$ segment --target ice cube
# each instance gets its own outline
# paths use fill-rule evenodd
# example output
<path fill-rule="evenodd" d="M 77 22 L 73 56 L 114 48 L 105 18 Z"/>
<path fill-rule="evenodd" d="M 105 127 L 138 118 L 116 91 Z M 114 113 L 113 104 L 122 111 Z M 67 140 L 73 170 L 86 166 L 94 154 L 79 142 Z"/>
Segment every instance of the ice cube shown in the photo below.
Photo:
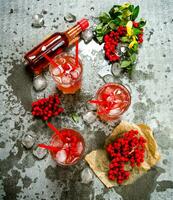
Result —
<path fill-rule="evenodd" d="M 103 81 L 106 83 L 111 83 L 115 81 L 113 76 L 109 74 L 108 74 L 103 77 Z"/>
<path fill-rule="evenodd" d="M 66 161 L 67 157 L 66 151 L 65 150 L 61 150 L 57 152 L 56 155 L 56 161 L 59 163 L 64 163 Z"/>
<path fill-rule="evenodd" d="M 108 86 L 108 87 L 105 88 L 104 93 L 109 95 L 112 94 L 113 94 L 114 90 L 113 88 Z"/>
<path fill-rule="evenodd" d="M 94 122 L 96 119 L 96 115 L 91 111 L 87 112 L 83 117 L 83 120 L 87 123 L 89 124 Z"/>
<path fill-rule="evenodd" d="M 119 63 L 116 63 L 112 64 L 111 70 L 112 74 L 116 77 L 120 75 L 122 70 L 120 67 L 120 64 Z"/>
<path fill-rule="evenodd" d="M 60 148 L 62 148 L 64 144 L 61 140 L 56 140 L 55 142 L 54 140 L 53 146 Z"/>
<path fill-rule="evenodd" d="M 83 146 L 82 142 L 78 142 L 76 147 L 77 149 L 77 153 L 80 155 L 81 154 L 83 150 Z"/>
<path fill-rule="evenodd" d="M 37 75 L 39 76 L 35 76 L 33 79 L 33 86 L 36 91 L 40 91 L 46 88 L 47 86 L 47 82 L 46 78 L 42 75 Z"/>
<path fill-rule="evenodd" d="M 112 116 L 117 115 L 122 111 L 118 108 L 110 110 L 109 115 Z"/>
<path fill-rule="evenodd" d="M 97 108 L 96 104 L 87 103 L 86 105 L 87 109 L 91 111 L 95 111 Z"/>
<path fill-rule="evenodd" d="M 91 41 L 93 37 L 93 33 L 92 29 L 88 28 L 90 29 L 86 29 L 86 30 L 82 32 L 81 37 L 84 41 L 86 44 L 90 42 Z"/>
<path fill-rule="evenodd" d="M 32 16 L 33 20 L 32 23 L 32 27 L 39 28 L 44 26 L 44 18 L 42 14 L 35 14 L 34 16 L 33 14 L 33 18 Z"/>
<path fill-rule="evenodd" d="M 25 135 L 22 140 L 22 143 L 24 147 L 28 149 L 32 148 L 35 142 L 34 136 L 33 138 L 31 135 Z"/>
<path fill-rule="evenodd" d="M 61 65 L 60 66 L 52 68 L 52 75 L 57 76 L 58 76 L 62 73 L 64 72 L 64 71 Z"/>
<path fill-rule="evenodd" d="M 72 80 L 70 76 L 66 76 L 66 75 L 61 78 L 63 79 L 61 79 L 63 84 L 70 84 L 71 80 Z"/>
<path fill-rule="evenodd" d="M 71 23 L 71 22 L 75 22 L 76 20 L 76 16 L 71 13 L 67 13 L 64 17 L 64 20 Z"/>
<path fill-rule="evenodd" d="M 71 74 L 71 75 L 73 79 L 77 79 L 79 76 L 79 75 L 78 71 L 74 70 L 76 71 L 72 71 Z"/>
<path fill-rule="evenodd" d="M 93 175 L 92 171 L 88 168 L 85 168 L 81 173 L 81 182 L 85 184 L 86 184 L 90 183 L 93 179 Z"/>
<path fill-rule="evenodd" d="M 47 154 L 48 153 L 47 149 L 42 149 L 44 148 L 37 147 L 37 148 L 33 150 L 33 154 L 36 158 L 40 160 L 44 158 Z"/>

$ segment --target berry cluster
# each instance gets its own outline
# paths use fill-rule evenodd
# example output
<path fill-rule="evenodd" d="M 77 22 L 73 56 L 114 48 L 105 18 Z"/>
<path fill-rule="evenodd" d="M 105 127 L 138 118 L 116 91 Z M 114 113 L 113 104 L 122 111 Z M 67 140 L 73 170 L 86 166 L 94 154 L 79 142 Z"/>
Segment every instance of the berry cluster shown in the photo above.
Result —
<path fill-rule="evenodd" d="M 130 171 L 125 170 L 125 165 L 129 164 L 132 168 L 136 166 L 140 168 L 141 163 L 144 162 L 145 149 L 145 145 L 146 141 L 143 137 L 138 135 L 138 131 L 136 130 L 132 130 L 123 134 L 123 137 L 117 139 L 106 147 L 106 150 L 109 155 L 111 159 L 110 165 L 109 166 L 108 177 L 111 181 L 116 179 L 118 184 L 122 184 L 123 182 L 124 181 L 128 179 L 130 175 Z"/>
<path fill-rule="evenodd" d="M 117 30 L 118 31 L 112 31 L 109 33 L 105 35 L 104 40 L 105 44 L 104 45 L 105 54 L 106 58 L 112 62 L 118 61 L 120 58 L 117 54 L 116 47 L 117 47 L 120 40 L 120 37 L 125 36 L 127 32 L 125 27 L 121 26 L 119 26 Z"/>
<path fill-rule="evenodd" d="M 61 103 L 57 94 L 55 94 L 48 97 L 49 98 L 44 98 L 39 100 L 32 103 L 32 115 L 36 117 L 38 117 L 45 121 L 46 121 L 50 118 L 54 116 L 56 116 L 60 114 L 60 113 L 64 111 L 65 110 L 61 107 L 58 106 L 61 104 Z"/>

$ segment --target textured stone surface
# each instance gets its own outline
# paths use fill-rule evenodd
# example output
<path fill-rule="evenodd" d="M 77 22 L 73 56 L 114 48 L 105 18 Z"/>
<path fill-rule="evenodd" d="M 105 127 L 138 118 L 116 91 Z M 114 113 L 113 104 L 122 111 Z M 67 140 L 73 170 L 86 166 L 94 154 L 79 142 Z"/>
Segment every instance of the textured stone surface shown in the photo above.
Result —
<path fill-rule="evenodd" d="M 122 83 L 126 85 L 131 89 L 132 95 L 132 103 L 130 108 L 123 117 L 123 119 L 137 123 L 143 122 L 149 124 L 154 130 L 155 136 L 159 146 L 162 158 L 157 167 L 154 168 L 132 185 L 107 189 L 102 184 L 94 175 L 93 183 L 86 185 L 81 183 L 80 173 L 86 167 L 86 163 L 82 161 L 75 166 L 67 168 L 57 167 L 50 157 L 46 156 L 44 160 L 37 160 L 32 154 L 32 150 L 26 150 L 21 143 L 22 136 L 27 133 L 34 134 L 37 140 L 36 144 L 40 142 L 48 142 L 52 132 L 40 120 L 33 120 L 30 111 L 32 101 L 56 91 L 55 86 L 49 74 L 45 74 L 48 81 L 48 87 L 43 91 L 38 93 L 33 90 L 32 83 L 32 79 L 25 71 L 21 63 L 24 52 L 29 50 L 40 41 L 48 35 L 56 31 L 63 31 L 67 28 L 72 25 L 64 21 L 64 16 L 69 12 L 73 13 L 78 19 L 85 17 L 89 18 L 91 25 L 94 25 L 94 17 L 98 15 L 100 11 L 110 9 L 114 2 L 111 0 L 96 1 L 91 0 L 87 1 L 71 0 L 65 1 L 61 0 L 57 1 L 53 0 L 32 0 L 28 1 L 18 0 L 0 0 L 0 36 L 1 40 L 0 47 L 0 103 L 1 107 L 0 114 L 0 199 L 17 200 L 55 199 L 66 200 L 117 200 L 121 199 L 126 200 L 164 200 L 171 200 L 173 196 L 173 130 L 172 125 L 173 103 L 173 76 L 172 63 L 173 41 L 173 5 L 172 0 L 160 0 L 130 1 L 135 3 L 139 3 L 141 7 L 141 16 L 147 19 L 144 43 L 139 53 L 138 63 L 131 79 L 124 75 L 121 78 Z M 104 59 L 102 47 L 97 44 L 93 41 L 86 45 L 82 40 L 80 43 L 80 54 L 84 67 L 84 75 L 82 91 L 74 95 L 65 96 L 60 94 L 61 99 L 65 108 L 66 112 L 62 115 L 52 121 L 57 127 L 62 127 L 66 126 L 78 129 L 84 137 L 86 142 L 86 153 L 92 150 L 103 146 L 105 138 L 112 130 L 112 123 L 106 126 L 97 119 L 94 123 L 88 125 L 83 122 L 82 117 L 87 110 L 86 105 L 86 101 L 92 98 L 99 87 L 103 84 L 103 80 L 96 74 L 102 67 L 108 65 Z M 35 13 L 41 13 L 44 9 L 44 18 L 45 22 L 44 27 L 38 29 L 31 27 L 32 17 Z M 71 113 L 76 113 L 81 117 L 77 123 L 72 120 Z M 117 4 L 124 1 L 116 1 Z"/>

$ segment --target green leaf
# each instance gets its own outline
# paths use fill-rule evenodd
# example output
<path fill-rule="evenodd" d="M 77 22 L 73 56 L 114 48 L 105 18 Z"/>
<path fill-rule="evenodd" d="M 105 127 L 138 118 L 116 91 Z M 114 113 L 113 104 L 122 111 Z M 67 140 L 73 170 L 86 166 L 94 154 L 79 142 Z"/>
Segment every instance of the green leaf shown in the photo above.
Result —
<path fill-rule="evenodd" d="M 132 54 L 130 57 L 131 62 L 134 63 L 136 60 L 137 59 L 136 54 Z"/>
<path fill-rule="evenodd" d="M 99 23 L 96 27 L 96 30 L 101 30 L 103 27 L 103 23 Z"/>
<path fill-rule="evenodd" d="M 113 30 L 117 29 L 116 28 L 116 23 L 115 25 L 114 20 L 111 20 L 109 23 L 109 27 Z"/>
<path fill-rule="evenodd" d="M 132 13 L 129 9 L 127 9 L 123 11 L 122 17 L 126 19 L 128 21 L 129 21 L 128 17 L 133 14 Z"/>
<path fill-rule="evenodd" d="M 107 12 L 102 12 L 99 17 L 99 20 L 104 23 L 108 23 L 111 19 L 109 15 L 110 14 L 105 13 Z"/>
<path fill-rule="evenodd" d="M 121 41 L 124 43 L 129 42 L 129 38 L 124 36 L 124 37 L 121 38 Z"/>
<path fill-rule="evenodd" d="M 134 21 L 137 17 L 139 13 L 139 8 L 140 10 L 139 6 L 136 6 L 134 10 L 132 15 L 131 16 L 131 20 Z"/>
<path fill-rule="evenodd" d="M 138 51 L 138 43 L 134 44 L 134 46 L 132 48 L 133 51 L 136 52 Z"/>
<path fill-rule="evenodd" d="M 129 9 L 132 13 L 134 9 L 134 5 L 130 5 L 129 8 Z"/>
<path fill-rule="evenodd" d="M 120 66 L 122 67 L 120 68 L 127 68 L 131 63 L 131 61 L 125 60 L 122 61 Z"/>
<path fill-rule="evenodd" d="M 132 30 L 133 28 L 133 34 L 136 35 L 140 34 L 141 32 L 142 31 L 138 28 L 134 28 L 133 26 Z"/>
<path fill-rule="evenodd" d="M 72 113 L 71 118 L 72 116 L 72 120 L 76 123 L 80 122 L 79 121 L 79 117 L 80 118 L 78 114 L 76 113 Z"/>
<path fill-rule="evenodd" d="M 105 36 L 98 36 L 96 37 L 99 43 L 102 43 L 103 41 L 103 37 Z"/>
<path fill-rule="evenodd" d="M 120 25 L 121 21 L 121 20 L 118 16 L 116 19 L 112 20 L 115 25 L 118 26 Z"/>
<path fill-rule="evenodd" d="M 112 19 L 114 19 L 118 16 L 122 14 L 121 10 L 120 12 L 120 7 L 122 6 L 116 5 L 115 5 L 110 9 L 109 14 L 110 15 Z"/>

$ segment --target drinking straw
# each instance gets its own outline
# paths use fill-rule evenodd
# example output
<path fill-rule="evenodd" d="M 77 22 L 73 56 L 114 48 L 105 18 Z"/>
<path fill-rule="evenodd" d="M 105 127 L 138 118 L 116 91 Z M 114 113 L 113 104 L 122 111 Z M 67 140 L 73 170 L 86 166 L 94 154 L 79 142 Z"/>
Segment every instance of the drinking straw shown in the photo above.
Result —
<path fill-rule="evenodd" d="M 48 122 L 47 124 L 50 129 L 57 134 L 62 141 L 64 141 L 63 137 L 59 130 L 55 128 L 57 127 L 53 126 L 54 125 Z"/>
<path fill-rule="evenodd" d="M 43 148 L 44 148 L 51 151 L 57 152 L 62 148 L 58 148 L 53 146 L 42 144 L 38 144 L 38 147 Z"/>
<path fill-rule="evenodd" d="M 77 39 L 76 43 L 75 41 L 76 47 L 76 52 L 75 50 L 76 55 L 75 56 L 76 66 L 74 68 L 75 70 L 78 66 L 79 58 L 79 40 Z"/>
<path fill-rule="evenodd" d="M 55 67 L 57 67 L 58 64 L 46 54 L 45 53 L 41 55 L 43 55 L 43 57 L 44 57 Z"/>

